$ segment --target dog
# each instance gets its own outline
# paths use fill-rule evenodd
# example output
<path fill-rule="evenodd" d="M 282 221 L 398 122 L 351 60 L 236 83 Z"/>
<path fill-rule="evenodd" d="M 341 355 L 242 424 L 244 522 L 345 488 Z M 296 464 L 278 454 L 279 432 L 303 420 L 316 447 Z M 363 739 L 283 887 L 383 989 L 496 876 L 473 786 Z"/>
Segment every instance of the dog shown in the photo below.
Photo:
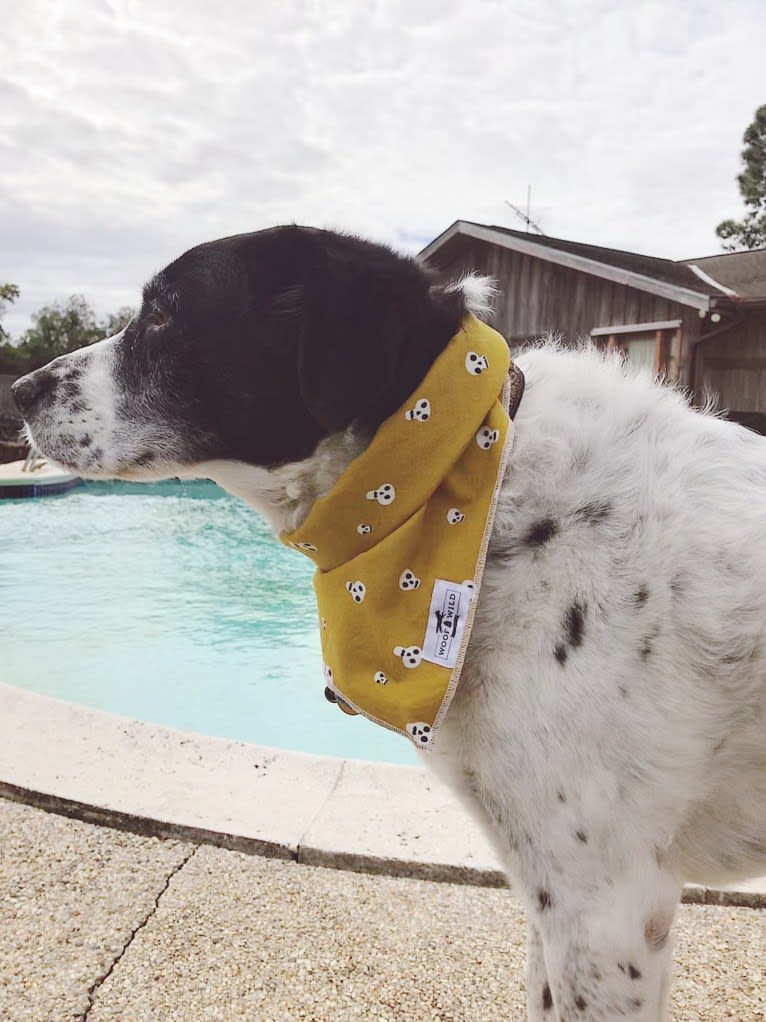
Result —
<path fill-rule="evenodd" d="M 682 393 L 592 348 L 569 350 L 550 343 L 529 348 L 515 359 L 527 382 L 515 420 L 515 443 L 501 488 L 474 625 L 457 694 L 426 760 L 448 782 L 490 835 L 528 914 L 527 1002 L 530 1022 L 627 1019 L 654 1022 L 664 1016 L 670 977 L 672 924 L 684 881 L 721 884 L 766 871 L 766 439 L 711 414 L 692 410 Z M 485 278 L 443 283 L 411 259 L 357 238 L 293 225 L 203 244 L 184 254 L 146 284 L 141 310 L 121 333 L 50 363 L 18 381 L 13 388 L 30 439 L 47 457 L 84 477 L 153 480 L 170 477 L 209 477 L 265 515 L 275 531 L 295 529 L 366 445 L 382 422 L 405 403 L 469 312 L 487 316 L 490 286 Z M 369 499 L 387 500 L 383 484 Z"/>

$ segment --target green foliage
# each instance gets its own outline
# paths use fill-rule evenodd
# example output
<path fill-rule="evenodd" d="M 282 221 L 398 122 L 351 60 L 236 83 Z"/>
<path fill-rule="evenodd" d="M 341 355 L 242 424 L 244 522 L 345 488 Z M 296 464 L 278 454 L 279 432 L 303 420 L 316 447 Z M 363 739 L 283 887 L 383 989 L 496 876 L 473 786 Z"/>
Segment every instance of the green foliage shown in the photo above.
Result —
<path fill-rule="evenodd" d="M 11 284 L 0 284 L 0 318 L 4 311 L 6 303 L 11 303 L 19 297 L 20 291 L 17 285 Z M 0 323 L 0 342 L 7 340 L 8 336 Z"/>
<path fill-rule="evenodd" d="M 83 296 L 75 295 L 63 302 L 57 302 L 44 306 L 32 316 L 33 323 L 18 340 L 16 344 L 0 344 L 0 372 L 22 374 L 40 367 L 55 358 L 118 332 L 134 316 L 134 310 L 124 307 L 100 321 Z"/>
<path fill-rule="evenodd" d="M 745 169 L 737 177 L 739 189 L 748 210 L 743 221 L 725 220 L 716 227 L 716 234 L 722 239 L 724 250 L 731 251 L 742 248 L 751 249 L 766 246 L 766 105 L 758 107 L 753 121 L 746 130 L 743 137 L 744 146 L 741 156 Z"/>

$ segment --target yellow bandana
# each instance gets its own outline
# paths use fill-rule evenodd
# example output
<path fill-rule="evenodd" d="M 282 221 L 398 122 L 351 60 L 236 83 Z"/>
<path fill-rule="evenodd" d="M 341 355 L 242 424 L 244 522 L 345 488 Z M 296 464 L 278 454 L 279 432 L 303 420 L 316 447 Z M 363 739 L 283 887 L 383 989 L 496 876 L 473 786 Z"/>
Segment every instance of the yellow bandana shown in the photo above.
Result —
<path fill-rule="evenodd" d="M 420 749 L 431 746 L 457 686 L 469 637 L 500 485 L 512 441 L 513 426 L 507 411 L 509 348 L 501 335 L 470 314 L 407 402 L 381 425 L 368 448 L 351 463 L 330 493 L 316 500 L 304 524 L 291 534 L 282 533 L 282 541 L 308 555 L 317 565 L 314 581 L 320 619 L 325 681 L 341 707 L 409 737 Z"/>

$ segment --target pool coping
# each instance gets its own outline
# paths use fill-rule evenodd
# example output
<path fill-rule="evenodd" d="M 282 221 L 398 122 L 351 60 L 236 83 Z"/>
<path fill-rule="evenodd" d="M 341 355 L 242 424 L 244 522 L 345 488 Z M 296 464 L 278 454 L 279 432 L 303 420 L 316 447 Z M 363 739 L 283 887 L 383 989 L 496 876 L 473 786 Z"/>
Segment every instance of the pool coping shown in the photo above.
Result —
<path fill-rule="evenodd" d="M 146 835 L 183 840 L 307 864 L 401 877 L 499 887 L 508 883 L 493 845 L 454 796 L 426 767 L 404 766 L 308 754 L 186 732 L 100 711 L 0 682 L 0 796 L 88 822 Z M 692 885 L 685 887 L 684 902 L 766 908 L 765 878 L 720 890 Z"/>

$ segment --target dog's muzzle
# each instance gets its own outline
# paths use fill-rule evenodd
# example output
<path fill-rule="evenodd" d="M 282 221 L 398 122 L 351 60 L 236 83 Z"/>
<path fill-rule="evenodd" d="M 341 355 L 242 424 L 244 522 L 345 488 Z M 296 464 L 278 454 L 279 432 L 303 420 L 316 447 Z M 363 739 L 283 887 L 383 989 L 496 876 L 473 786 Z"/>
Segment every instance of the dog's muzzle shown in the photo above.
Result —
<path fill-rule="evenodd" d="M 11 392 L 17 407 L 24 418 L 28 419 L 33 413 L 37 404 L 50 393 L 56 381 L 56 376 L 44 367 L 22 377 L 12 385 Z"/>

